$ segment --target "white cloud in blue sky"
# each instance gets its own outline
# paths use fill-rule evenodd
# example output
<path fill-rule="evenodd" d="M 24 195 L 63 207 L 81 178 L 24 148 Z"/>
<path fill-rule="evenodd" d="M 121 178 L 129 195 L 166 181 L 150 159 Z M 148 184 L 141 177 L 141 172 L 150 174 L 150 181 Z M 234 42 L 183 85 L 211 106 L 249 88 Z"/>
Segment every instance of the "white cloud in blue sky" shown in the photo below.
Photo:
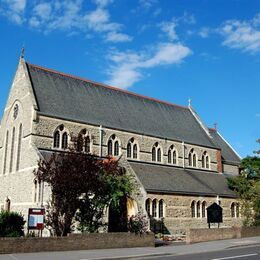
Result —
<path fill-rule="evenodd" d="M 247 21 L 239 20 L 231 20 L 225 21 L 223 25 L 219 30 L 220 32 L 224 37 L 223 45 L 227 46 L 234 49 L 239 49 L 243 51 L 251 53 L 255 53 L 260 51 L 260 13 L 259 13 L 252 19 Z"/>
<path fill-rule="evenodd" d="M 0 3 L 0 13 L 5 16 L 10 20 L 15 23 L 19 25 L 23 23 L 24 19 L 24 12 L 26 5 L 26 0 L 2 0 Z"/>
<path fill-rule="evenodd" d="M 143 78 L 144 76 L 142 72 L 145 69 L 153 68 L 153 67 L 165 65 L 178 64 L 180 63 L 193 52 L 187 47 L 179 43 L 160 43 L 154 48 L 150 49 L 145 52 L 139 53 L 131 51 L 122 52 L 115 50 L 111 51 L 107 58 L 112 62 L 108 71 L 110 78 L 107 83 L 115 86 L 119 86 L 124 89 L 131 87 L 135 83 Z"/>

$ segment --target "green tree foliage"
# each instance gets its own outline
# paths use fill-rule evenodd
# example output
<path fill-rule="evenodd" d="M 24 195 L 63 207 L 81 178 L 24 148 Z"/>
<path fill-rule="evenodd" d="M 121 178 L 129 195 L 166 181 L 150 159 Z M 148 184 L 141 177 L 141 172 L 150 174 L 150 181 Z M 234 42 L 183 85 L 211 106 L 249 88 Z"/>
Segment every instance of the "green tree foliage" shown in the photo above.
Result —
<path fill-rule="evenodd" d="M 249 156 L 243 159 L 241 163 L 241 169 L 242 167 L 241 174 L 238 176 L 233 178 L 229 178 L 228 181 L 230 188 L 236 191 L 240 198 L 242 203 L 242 211 L 244 218 L 244 224 L 247 226 L 260 226 L 260 160 L 259 153 L 260 155 L 260 150 L 254 152 L 257 156 Z M 260 142 L 258 139 L 257 141 L 259 144 Z"/>
<path fill-rule="evenodd" d="M 25 222 L 23 218 L 23 216 L 16 212 L 1 211 L 0 214 L 0 237 L 19 237 L 24 235 L 23 229 L 24 227 Z"/>
<path fill-rule="evenodd" d="M 39 166 L 35 174 L 36 178 L 49 184 L 52 193 L 46 212 L 46 224 L 49 229 L 54 231 L 54 235 L 61 236 L 65 236 L 72 231 L 75 220 L 79 223 L 78 228 L 83 232 L 97 232 L 99 228 L 103 225 L 102 220 L 106 208 L 111 204 L 116 205 L 122 196 L 129 196 L 133 188 L 131 180 L 119 166 L 117 161 L 110 158 L 102 160 L 92 155 L 81 152 L 77 148 L 69 152 L 55 153 L 51 156 L 49 160 L 41 160 L 38 165 Z"/>

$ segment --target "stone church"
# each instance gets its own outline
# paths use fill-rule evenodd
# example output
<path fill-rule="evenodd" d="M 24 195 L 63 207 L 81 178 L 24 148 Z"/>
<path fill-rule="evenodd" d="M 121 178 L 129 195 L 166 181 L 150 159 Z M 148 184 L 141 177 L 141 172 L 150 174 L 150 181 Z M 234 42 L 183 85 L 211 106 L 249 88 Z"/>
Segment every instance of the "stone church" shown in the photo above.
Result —
<path fill-rule="evenodd" d="M 21 56 L 0 125 L 0 205 L 2 209 L 21 212 L 27 220 L 28 208 L 39 208 L 45 206 L 50 194 L 48 186 L 35 180 L 33 171 L 37 166 L 38 160 L 46 158 L 53 152 L 66 150 L 70 143 L 70 138 L 80 133 L 84 136 L 86 152 L 90 152 L 104 159 L 108 155 L 116 157 L 129 174 L 134 176 L 138 190 L 128 202 L 128 215 L 134 215 L 139 212 L 148 216 L 153 220 L 164 223 L 166 229 L 171 233 L 190 227 L 194 228 L 207 227 L 207 207 L 216 201 L 223 209 L 223 220 L 222 227 L 241 225 L 242 221 L 238 202 L 235 194 L 228 188 L 226 177 L 232 175 L 238 175 L 240 158 L 231 146 L 216 129 L 207 127 L 190 105 L 186 107 L 173 104 L 147 97 L 81 78 L 59 72 L 28 63 Z"/>

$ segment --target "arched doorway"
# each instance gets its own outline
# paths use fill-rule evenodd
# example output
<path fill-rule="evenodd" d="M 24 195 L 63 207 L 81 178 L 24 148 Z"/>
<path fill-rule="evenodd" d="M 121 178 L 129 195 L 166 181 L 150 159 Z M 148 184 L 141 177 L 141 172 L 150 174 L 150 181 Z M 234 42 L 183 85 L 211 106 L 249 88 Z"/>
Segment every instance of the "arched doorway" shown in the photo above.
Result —
<path fill-rule="evenodd" d="M 125 197 L 124 197 L 120 199 L 120 204 L 116 207 L 110 205 L 108 215 L 108 232 L 127 232 L 128 230 L 127 225 L 128 227 L 128 221 L 130 217 L 134 215 L 135 216 L 138 212 L 137 204 L 135 200 L 131 198 Z"/>

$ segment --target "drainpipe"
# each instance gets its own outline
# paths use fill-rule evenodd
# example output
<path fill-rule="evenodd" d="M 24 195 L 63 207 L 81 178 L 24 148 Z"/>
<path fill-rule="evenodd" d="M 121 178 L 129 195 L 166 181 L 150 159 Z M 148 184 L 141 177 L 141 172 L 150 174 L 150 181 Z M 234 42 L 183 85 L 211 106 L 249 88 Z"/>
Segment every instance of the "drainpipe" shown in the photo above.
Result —
<path fill-rule="evenodd" d="M 102 157 L 102 136 L 103 130 L 102 129 L 102 125 L 100 125 L 99 130 L 99 156 Z"/>
<path fill-rule="evenodd" d="M 183 168 L 185 168 L 185 145 L 184 141 L 182 141 L 182 145 L 183 157 Z"/>

